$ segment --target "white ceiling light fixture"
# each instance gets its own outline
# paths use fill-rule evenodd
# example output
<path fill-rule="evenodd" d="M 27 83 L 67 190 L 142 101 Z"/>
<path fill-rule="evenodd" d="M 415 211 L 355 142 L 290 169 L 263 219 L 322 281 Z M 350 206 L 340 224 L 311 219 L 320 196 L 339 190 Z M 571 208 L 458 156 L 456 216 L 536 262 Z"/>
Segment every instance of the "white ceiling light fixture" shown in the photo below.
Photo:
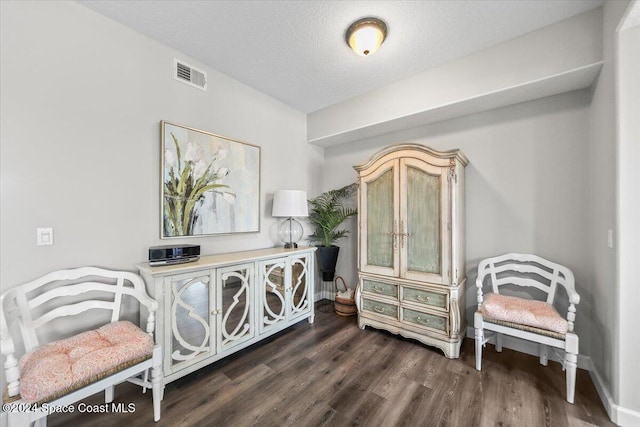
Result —
<path fill-rule="evenodd" d="M 387 26 L 384 21 L 373 17 L 368 17 L 357 20 L 350 25 L 346 32 L 345 37 L 347 43 L 355 53 L 361 56 L 368 56 L 376 52 L 386 38 L 387 32 Z"/>

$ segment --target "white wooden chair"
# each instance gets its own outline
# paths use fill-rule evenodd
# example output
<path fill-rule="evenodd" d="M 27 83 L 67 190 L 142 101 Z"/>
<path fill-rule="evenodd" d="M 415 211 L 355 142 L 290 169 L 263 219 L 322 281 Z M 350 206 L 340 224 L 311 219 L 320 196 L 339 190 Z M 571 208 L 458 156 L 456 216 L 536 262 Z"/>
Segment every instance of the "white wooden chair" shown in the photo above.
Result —
<path fill-rule="evenodd" d="M 46 425 L 46 417 L 52 408 L 65 408 L 100 391 L 105 390 L 105 405 L 110 405 L 114 398 L 114 386 L 127 380 L 143 387 L 143 392 L 152 387 L 154 420 L 159 421 L 163 387 L 161 348 L 154 344 L 153 335 L 157 302 L 147 295 L 143 280 L 136 274 L 90 267 L 75 269 L 56 271 L 31 282 L 14 287 L 0 296 L 1 341 L 8 395 L 3 408 L 7 414 L 9 426 Z M 111 322 L 98 329 L 86 331 L 72 337 L 54 341 L 42 342 L 42 335 L 50 334 L 56 323 L 49 324 L 52 320 L 73 315 L 73 325 L 81 324 L 89 318 L 87 310 L 107 310 Z M 119 321 L 123 300 L 128 296 L 135 298 L 149 313 L 145 332 L 128 321 Z M 21 336 L 25 354 L 18 360 L 17 345 Z"/>
<path fill-rule="evenodd" d="M 540 347 L 540 363 L 546 367 L 548 360 L 548 350 L 550 346 L 553 351 L 564 350 L 564 357 L 558 354 L 566 373 L 566 393 L 568 403 L 574 403 L 575 381 L 579 340 L 574 331 L 574 324 L 576 308 L 580 298 L 574 287 L 574 276 L 568 268 L 534 255 L 511 253 L 505 255 L 484 259 L 478 264 L 478 276 L 476 281 L 478 308 L 474 316 L 476 365 L 476 370 L 481 370 L 482 348 L 495 334 L 495 347 L 497 352 L 502 352 L 502 334 L 507 335 L 538 343 Z M 568 297 L 568 312 L 565 320 L 553 306 L 556 295 L 557 284 L 563 286 L 566 290 Z M 530 292 L 543 296 L 544 300 L 534 299 L 525 292 L 521 292 L 523 288 L 536 288 Z M 486 278 L 494 292 L 483 296 L 483 286 Z M 503 295 L 506 289 L 518 293 L 518 296 Z"/>

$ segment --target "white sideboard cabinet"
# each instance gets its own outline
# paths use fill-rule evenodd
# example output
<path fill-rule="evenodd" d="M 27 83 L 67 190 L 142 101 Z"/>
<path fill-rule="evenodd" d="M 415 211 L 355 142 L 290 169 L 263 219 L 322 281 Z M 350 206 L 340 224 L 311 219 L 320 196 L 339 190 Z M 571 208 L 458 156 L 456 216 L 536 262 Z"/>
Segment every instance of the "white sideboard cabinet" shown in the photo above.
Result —
<path fill-rule="evenodd" d="M 165 383 L 170 382 L 263 339 L 306 318 L 312 324 L 314 319 L 314 247 L 302 247 L 293 249 L 273 248 L 200 257 L 197 262 L 168 266 L 150 266 L 147 262 L 136 265 L 140 274 L 146 282 L 149 294 L 159 302 L 156 323 L 156 342 L 163 347 L 163 366 Z"/>

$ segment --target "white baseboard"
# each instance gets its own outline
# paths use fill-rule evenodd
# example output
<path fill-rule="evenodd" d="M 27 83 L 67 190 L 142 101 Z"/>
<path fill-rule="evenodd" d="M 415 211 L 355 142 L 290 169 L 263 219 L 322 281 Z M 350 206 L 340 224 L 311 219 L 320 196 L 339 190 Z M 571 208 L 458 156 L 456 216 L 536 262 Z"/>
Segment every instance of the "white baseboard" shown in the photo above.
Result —
<path fill-rule="evenodd" d="M 538 345 L 536 343 L 509 336 L 503 335 L 503 347 L 508 348 L 523 353 L 539 357 Z M 577 363 L 579 369 L 589 370 L 590 366 L 590 357 L 578 354 Z M 475 329 L 471 326 L 467 326 L 467 337 L 474 339 L 475 335 Z M 549 353 L 549 359 L 558 362 L 562 362 L 551 350 Z M 495 338 L 491 338 L 489 342 L 495 345 Z"/>
<path fill-rule="evenodd" d="M 617 423 L 617 411 L 613 410 L 617 406 L 614 402 L 609 391 L 604 382 L 598 371 L 592 361 L 591 361 L 589 370 L 590 376 L 598 394 L 604 406 L 606 411 L 613 422 Z"/>
<path fill-rule="evenodd" d="M 611 420 L 615 423 L 621 426 L 640 426 L 640 412 L 625 408 L 615 403 L 608 388 L 599 372 L 591 360 L 590 361 L 590 365 L 589 372 L 597 392 Z"/>
<path fill-rule="evenodd" d="M 325 282 L 319 281 L 318 287 L 316 286 L 314 295 L 315 301 L 319 301 L 325 299 L 331 300 L 333 301 L 335 297 L 335 290 L 332 282 Z"/>
<path fill-rule="evenodd" d="M 616 404 L 615 409 L 617 413 L 615 423 L 621 426 L 626 427 L 636 427 L 640 426 L 640 412 L 631 410 L 620 406 Z M 611 419 L 612 418 L 611 413 L 609 413 Z"/>
<path fill-rule="evenodd" d="M 322 292 L 316 292 L 314 298 L 315 298 L 314 301 L 320 301 L 325 299 L 327 300 L 334 301 L 334 293 Z"/>

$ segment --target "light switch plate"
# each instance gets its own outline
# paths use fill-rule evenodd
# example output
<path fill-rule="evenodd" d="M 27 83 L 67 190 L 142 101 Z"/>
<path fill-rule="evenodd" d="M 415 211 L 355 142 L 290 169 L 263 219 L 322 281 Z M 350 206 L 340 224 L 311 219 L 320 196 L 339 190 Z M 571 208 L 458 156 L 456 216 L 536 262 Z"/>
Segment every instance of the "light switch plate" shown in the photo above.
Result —
<path fill-rule="evenodd" d="M 37 228 L 37 245 L 40 246 L 53 245 L 53 228 Z"/>

